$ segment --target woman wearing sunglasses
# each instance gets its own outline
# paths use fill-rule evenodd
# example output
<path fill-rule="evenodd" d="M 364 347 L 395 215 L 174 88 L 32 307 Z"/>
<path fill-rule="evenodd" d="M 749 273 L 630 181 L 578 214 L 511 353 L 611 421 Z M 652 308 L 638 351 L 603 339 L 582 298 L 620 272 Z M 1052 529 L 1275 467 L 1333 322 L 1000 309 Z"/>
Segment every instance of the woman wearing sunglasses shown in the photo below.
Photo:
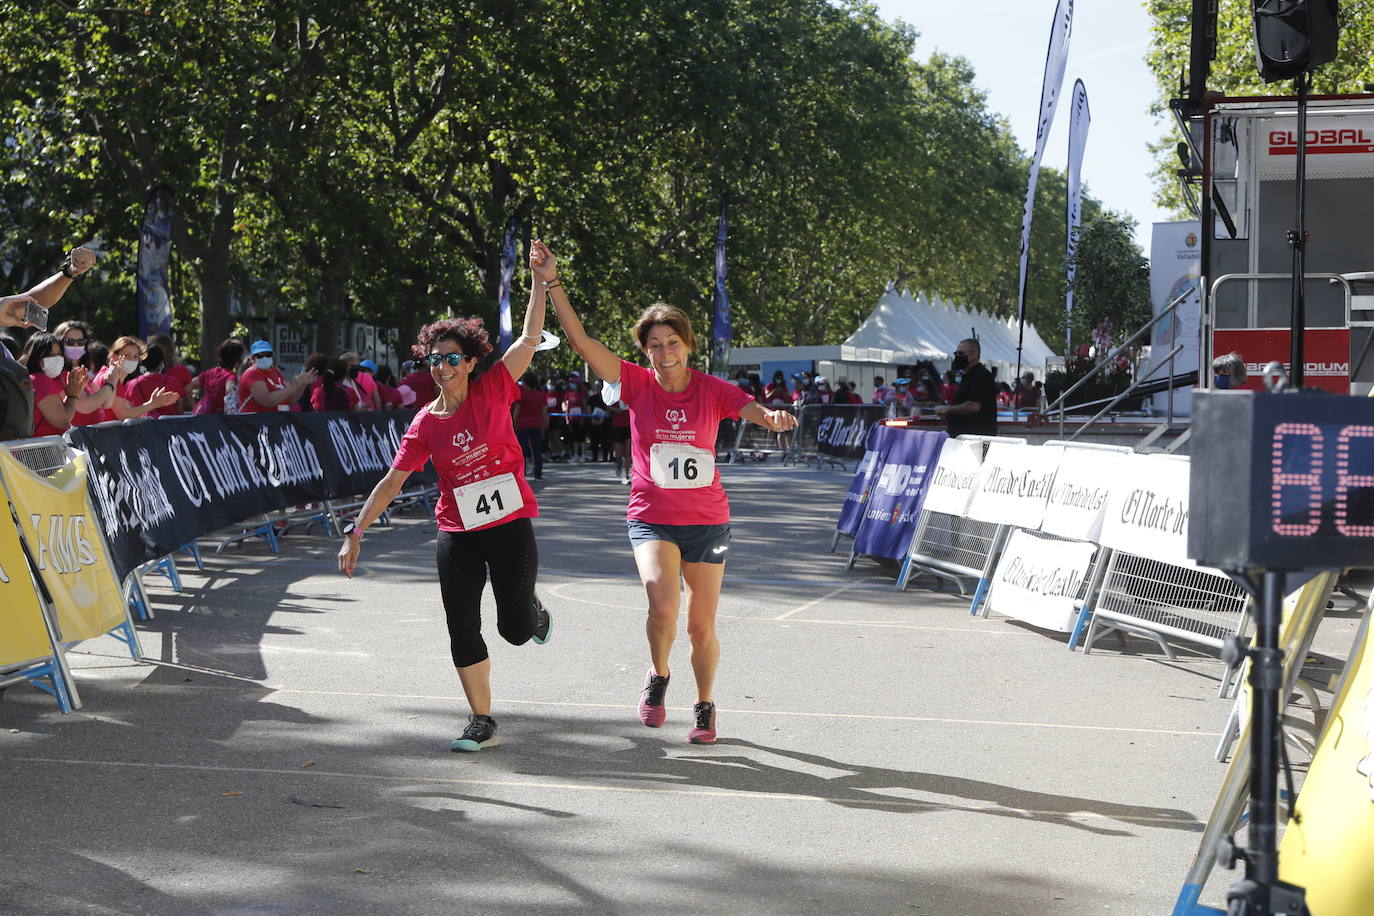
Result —
<path fill-rule="evenodd" d="M 651 368 L 624 361 L 586 333 L 562 288 L 551 283 L 549 291 L 557 316 L 574 350 L 607 382 L 620 382 L 620 400 L 629 407 L 633 477 L 627 514 L 630 543 L 649 604 L 646 629 L 651 659 L 638 711 L 642 724 L 659 728 L 666 720 L 665 697 L 669 679 L 669 654 L 676 636 L 680 606 L 679 581 L 685 584 L 691 662 L 698 692 L 688 741 L 708 745 L 716 741 L 716 711 L 711 695 L 720 652 L 715 623 L 731 533 L 729 507 L 715 463 L 717 429 L 722 418 L 743 418 L 778 433 L 796 427 L 796 418 L 788 410 L 769 410 L 738 386 L 687 367 L 695 342 L 689 318 L 680 310 L 659 302 L 642 313 L 632 332 Z"/>
<path fill-rule="evenodd" d="M 351 578 L 356 567 L 363 533 L 401 490 L 408 476 L 431 460 L 439 477 L 437 560 L 440 589 L 450 636 L 452 658 L 471 711 L 466 729 L 451 745 L 453 751 L 476 751 L 496 743 L 496 721 L 491 717 L 490 657 L 481 633 L 480 600 L 488 576 L 497 606 L 497 630 L 510 644 L 546 643 L 551 633 L 551 618 L 535 594 L 538 557 L 531 519 L 539 515 L 534 495 L 524 476 L 524 461 L 511 418 L 511 407 L 521 396 L 514 380 L 524 375 L 541 340 L 545 311 L 545 285 L 556 281 L 556 260 L 539 241 L 531 245 L 530 265 L 534 280 L 521 335 L 499 360 L 477 378 L 472 377 L 479 359 L 493 350 L 479 319 L 444 319 L 422 328 L 412 352 L 428 367 L 438 392 L 434 400 L 420 409 L 404 437 L 390 469 L 370 494 L 354 524 L 346 525 L 338 559 L 339 570 Z"/>

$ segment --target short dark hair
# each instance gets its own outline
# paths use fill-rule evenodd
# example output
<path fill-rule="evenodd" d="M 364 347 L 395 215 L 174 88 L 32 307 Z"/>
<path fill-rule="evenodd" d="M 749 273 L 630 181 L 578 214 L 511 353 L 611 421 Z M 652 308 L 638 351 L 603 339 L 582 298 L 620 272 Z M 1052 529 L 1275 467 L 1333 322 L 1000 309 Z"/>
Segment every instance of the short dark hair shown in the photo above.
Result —
<path fill-rule="evenodd" d="M 479 318 L 454 318 L 437 321 L 423 327 L 417 335 L 417 343 L 411 347 L 411 352 L 417 359 L 424 360 L 440 340 L 449 340 L 457 344 L 465 355 L 472 357 L 484 357 L 492 351 L 488 333 Z"/>
<path fill-rule="evenodd" d="M 680 337 L 689 350 L 695 350 L 695 339 L 690 320 L 682 310 L 664 303 L 660 302 L 652 305 L 643 312 L 633 327 L 633 334 L 641 349 L 646 348 L 648 335 L 653 326 L 660 324 L 666 325 Z"/>
<path fill-rule="evenodd" d="M 231 369 L 237 368 L 243 357 L 245 346 L 242 341 L 236 338 L 228 338 L 217 347 L 217 362 L 220 367 Z"/>

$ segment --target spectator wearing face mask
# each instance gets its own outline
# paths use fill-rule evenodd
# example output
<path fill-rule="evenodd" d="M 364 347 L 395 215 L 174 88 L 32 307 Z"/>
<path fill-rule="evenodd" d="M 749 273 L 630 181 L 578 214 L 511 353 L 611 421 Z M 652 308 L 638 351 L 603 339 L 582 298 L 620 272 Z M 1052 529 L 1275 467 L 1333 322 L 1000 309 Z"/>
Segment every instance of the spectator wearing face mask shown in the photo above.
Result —
<path fill-rule="evenodd" d="M 30 375 L 34 400 L 33 436 L 59 436 L 70 427 L 79 407 L 84 410 L 96 409 L 94 404 L 78 405 L 83 396 L 89 401 L 91 396 L 84 396 L 86 373 L 81 367 L 67 374 L 71 365 L 62 352 L 62 346 L 55 335 L 43 331 L 32 335 L 27 342 L 20 359 Z"/>
<path fill-rule="evenodd" d="M 288 383 L 280 369 L 274 367 L 274 356 L 271 344 L 265 340 L 258 340 L 251 345 L 250 353 L 253 363 L 243 374 L 239 382 L 240 413 L 253 413 L 291 410 L 316 375 L 312 370 L 306 370 L 296 376 Z"/>
<path fill-rule="evenodd" d="M 1248 377 L 1244 359 L 1235 351 L 1215 358 L 1212 363 L 1215 387 L 1219 389 L 1241 388 L 1246 384 Z"/>
<path fill-rule="evenodd" d="M 991 373 L 981 362 L 981 346 L 977 340 L 971 338 L 960 341 L 952 361 L 952 371 L 963 373 L 951 403 L 935 408 L 936 414 L 946 419 L 950 437 L 966 434 L 993 436 L 997 435 L 997 385 Z"/>
<path fill-rule="evenodd" d="M 183 414 L 182 403 L 185 395 L 179 381 L 166 372 L 165 357 L 160 347 L 154 345 L 148 347 L 142 362 L 143 372 L 135 379 L 124 384 L 124 397 L 131 403 L 142 403 L 152 400 L 153 393 L 157 391 L 171 391 L 176 393 L 176 402 L 163 406 L 155 406 L 148 414 L 154 417 Z"/>

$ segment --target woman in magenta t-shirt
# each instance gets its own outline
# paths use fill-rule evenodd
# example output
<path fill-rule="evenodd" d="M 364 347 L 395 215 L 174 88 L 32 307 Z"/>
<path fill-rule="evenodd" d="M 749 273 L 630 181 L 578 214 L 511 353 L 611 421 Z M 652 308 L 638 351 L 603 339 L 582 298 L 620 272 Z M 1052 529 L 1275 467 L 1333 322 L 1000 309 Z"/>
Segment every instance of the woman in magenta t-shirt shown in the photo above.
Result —
<path fill-rule="evenodd" d="M 480 605 L 485 583 L 490 578 L 501 636 L 513 645 L 549 640 L 552 619 L 535 594 L 538 557 L 531 519 L 539 514 L 534 494 L 525 479 L 523 457 L 511 420 L 511 406 L 520 396 L 514 380 L 525 372 L 542 337 L 545 292 L 533 282 L 522 335 L 480 378 L 471 378 L 479 359 L 493 349 L 479 319 L 447 319 L 425 326 L 412 352 L 429 366 L 438 396 L 417 412 L 388 471 L 367 499 L 354 524 L 347 524 L 338 557 L 339 569 L 351 578 L 357 562 L 363 533 L 397 495 L 410 474 L 431 461 L 439 478 L 437 554 L 438 577 L 450 635 L 451 655 L 472 714 L 462 735 L 450 744 L 453 751 L 476 751 L 495 742 L 496 722 L 491 716 L 490 657 L 481 633 Z M 537 241 L 531 246 L 530 267 L 536 281 L 556 280 L 555 261 Z"/>
<path fill-rule="evenodd" d="M 788 410 L 769 410 L 736 385 L 687 367 L 695 343 L 690 321 L 682 311 L 660 303 L 645 310 L 633 328 L 635 339 L 652 366 L 645 368 L 623 360 L 587 334 L 560 286 L 549 289 L 557 315 L 573 348 L 603 380 L 621 385 L 621 399 L 630 409 L 633 476 L 627 515 L 630 540 L 649 603 L 647 631 L 651 661 L 639 708 L 640 721 L 653 728 L 662 725 L 666 717 L 664 701 L 670 674 L 668 661 L 679 618 L 679 577 L 685 583 L 688 596 L 688 630 L 697 695 L 689 741 L 707 744 L 716 741 L 716 713 L 711 693 L 720 650 L 714 624 L 730 540 L 729 506 L 715 463 L 717 429 L 722 418 L 743 418 L 776 432 L 794 427 L 797 421 Z"/>

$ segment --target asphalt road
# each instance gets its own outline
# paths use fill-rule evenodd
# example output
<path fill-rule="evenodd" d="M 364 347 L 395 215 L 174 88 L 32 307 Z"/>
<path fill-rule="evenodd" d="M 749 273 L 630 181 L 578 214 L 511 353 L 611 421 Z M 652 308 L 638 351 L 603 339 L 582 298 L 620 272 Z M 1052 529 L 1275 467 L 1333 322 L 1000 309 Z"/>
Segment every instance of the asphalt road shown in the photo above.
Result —
<path fill-rule="evenodd" d="M 647 659 L 643 636 L 644 601 L 623 529 L 624 489 L 605 466 L 548 466 L 540 487 L 541 595 L 556 617 L 549 645 L 507 646 L 489 625 L 500 746 L 469 755 L 448 751 L 467 714 L 450 661 L 433 567 L 433 522 L 413 515 L 367 534 L 359 576 L 350 583 L 333 570 L 335 543 L 318 534 L 291 534 L 277 557 L 255 542 L 208 554 L 205 574 L 182 562 L 183 592 L 149 577 L 157 619 L 139 628 L 145 664 L 108 637 L 81 645 L 71 654 L 85 708 L 66 717 L 38 690 L 12 686 L 0 702 L 0 781 L 7 827 L 0 836 L 0 911 L 17 914 L 642 913 L 1160 914 L 1171 909 L 1223 774 L 1212 753 L 1231 704 L 1216 697 L 1221 662 L 1186 650 L 1170 662 L 1148 641 L 1104 642 L 1091 656 L 1067 652 L 1062 636 L 967 614 L 967 601 L 925 579 L 899 594 L 892 571 L 862 559 L 852 572 L 827 548 L 848 479 L 841 472 L 767 465 L 722 468 L 734 508 L 735 536 L 720 613 L 719 744 L 707 748 L 686 743 L 693 694 L 685 631 L 676 646 L 667 726 L 648 730 L 634 716 Z M 1316 648 L 1334 673 L 1358 618 L 1338 608 L 1325 623 Z M 1218 904 L 1232 875 L 1216 872 L 1203 899 Z"/>

